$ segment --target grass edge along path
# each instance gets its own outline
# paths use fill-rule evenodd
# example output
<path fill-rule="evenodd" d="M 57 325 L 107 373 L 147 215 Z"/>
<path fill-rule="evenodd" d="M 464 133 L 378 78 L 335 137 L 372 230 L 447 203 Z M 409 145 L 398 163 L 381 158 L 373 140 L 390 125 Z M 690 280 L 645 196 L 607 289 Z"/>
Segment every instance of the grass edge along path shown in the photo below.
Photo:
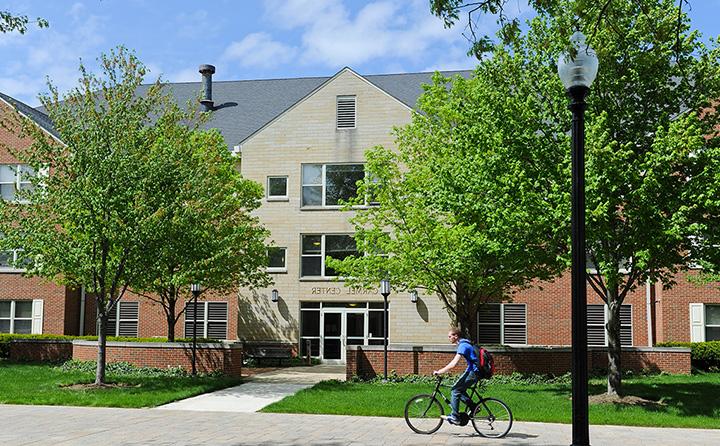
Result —
<path fill-rule="evenodd" d="M 655 405 L 642 406 L 637 405 L 600 404 L 590 406 L 590 423 L 597 425 L 617 425 L 662 427 L 720 429 L 720 373 L 699 373 L 694 375 L 658 375 L 627 378 L 623 380 L 623 389 L 627 395 L 632 395 L 659 402 Z M 432 393 L 433 385 L 426 382 L 404 382 L 394 383 L 325 381 L 266 407 L 261 412 L 325 414 L 396 417 L 403 417 L 404 404 L 412 396 L 419 393 Z M 571 390 L 569 382 L 549 383 L 513 382 L 504 378 L 504 382 L 489 381 L 485 395 L 500 398 L 509 405 L 516 421 L 571 423 Z M 602 394 L 606 388 L 605 379 L 597 378 L 590 381 L 589 391 L 591 395 Z M 450 389 L 442 389 L 448 397 Z"/>
<path fill-rule="evenodd" d="M 72 388 L 72 384 L 88 384 L 94 381 L 94 363 L 76 363 L 67 368 L 55 365 L 32 363 L 13 363 L 0 360 L 0 404 L 49 405 L 137 408 L 154 407 L 182 399 L 240 384 L 241 378 L 216 375 L 204 375 L 193 377 L 177 369 L 164 370 L 132 367 L 128 364 L 121 364 L 114 372 L 110 365 L 106 381 L 119 385 L 117 387 L 81 389 Z"/>

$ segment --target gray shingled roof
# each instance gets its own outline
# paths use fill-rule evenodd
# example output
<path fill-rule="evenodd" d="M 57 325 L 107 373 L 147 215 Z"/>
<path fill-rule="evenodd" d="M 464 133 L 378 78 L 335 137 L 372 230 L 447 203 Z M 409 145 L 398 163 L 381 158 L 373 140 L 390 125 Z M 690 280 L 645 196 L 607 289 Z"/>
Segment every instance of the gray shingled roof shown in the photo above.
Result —
<path fill-rule="evenodd" d="M 231 81 L 214 81 L 211 89 L 215 108 L 211 120 L 205 125 L 209 128 L 216 128 L 220 130 L 229 146 L 237 145 L 331 78 L 332 77 L 309 77 L 303 78 Z M 418 98 L 422 93 L 422 84 L 431 83 L 432 72 L 412 73 L 362 76 L 367 80 L 410 107 L 414 109 Z M 167 86 L 180 105 L 196 98 L 201 89 L 200 81 L 185 83 L 172 83 Z M 448 71 L 441 74 L 448 76 L 459 75 L 469 77 L 472 71 Z M 141 92 L 149 87 L 143 86 Z"/>
<path fill-rule="evenodd" d="M 49 117 L 42 112 L 32 107 L 5 94 L 0 92 L 0 98 L 7 102 L 17 109 L 22 114 L 36 123 L 43 129 L 55 137 L 59 139 L 59 136 L 54 127 Z"/>
<path fill-rule="evenodd" d="M 228 81 L 213 81 L 212 90 L 214 105 L 214 112 L 205 127 L 219 129 L 228 145 L 233 146 L 239 144 L 332 77 L 322 77 Z M 422 73 L 412 73 L 373 75 L 362 76 L 367 80 L 410 107 L 415 108 L 417 100 L 423 91 L 422 85 L 431 83 L 432 71 Z M 198 74 L 198 82 L 170 83 L 166 86 L 180 105 L 197 98 L 201 90 L 200 74 Z M 460 75 L 468 78 L 472 71 L 443 71 L 444 76 Z M 139 94 L 143 94 L 148 89 L 149 85 L 140 86 Z"/>

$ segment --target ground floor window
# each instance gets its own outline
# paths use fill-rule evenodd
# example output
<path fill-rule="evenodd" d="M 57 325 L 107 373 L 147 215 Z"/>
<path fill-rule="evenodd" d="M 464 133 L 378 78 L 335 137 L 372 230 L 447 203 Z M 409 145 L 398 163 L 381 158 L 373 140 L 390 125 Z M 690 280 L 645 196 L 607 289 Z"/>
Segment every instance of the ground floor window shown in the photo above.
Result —
<path fill-rule="evenodd" d="M 720 304 L 714 304 L 692 303 L 690 307 L 691 337 L 691 342 L 699 342 L 720 340 Z"/>
<path fill-rule="evenodd" d="M 191 301 L 187 306 L 185 314 L 185 337 L 189 338 L 193 336 L 193 329 L 196 329 L 196 336 L 211 339 L 227 339 L 228 311 L 228 306 L 227 302 L 197 302 L 197 310 L 195 313 L 195 304 Z M 197 319 L 194 318 L 197 314 Z"/>
<path fill-rule="evenodd" d="M 0 333 L 33 334 L 42 334 L 43 300 L 35 300 L 0 300 Z"/>
<path fill-rule="evenodd" d="M 606 305 L 587 305 L 587 340 L 588 346 L 608 346 L 606 325 L 607 323 L 607 314 Z M 621 305 L 620 312 L 620 340 L 621 346 L 633 346 L 632 327 L 632 305 Z"/>
<path fill-rule="evenodd" d="M 527 308 L 526 304 L 496 303 L 484 305 L 478 313 L 478 341 L 481 345 L 488 344 L 516 344 L 523 345 L 527 344 Z"/>
<path fill-rule="evenodd" d="M 110 336 L 133 337 L 138 337 L 139 311 L 139 302 L 124 302 L 122 301 L 118 303 L 109 316 L 106 335 Z"/>
<path fill-rule="evenodd" d="M 318 357 L 328 360 L 345 361 L 345 351 L 347 345 L 384 345 L 384 310 L 382 302 L 301 302 L 300 317 L 300 354 L 306 356 L 309 344 L 311 356 Z"/>

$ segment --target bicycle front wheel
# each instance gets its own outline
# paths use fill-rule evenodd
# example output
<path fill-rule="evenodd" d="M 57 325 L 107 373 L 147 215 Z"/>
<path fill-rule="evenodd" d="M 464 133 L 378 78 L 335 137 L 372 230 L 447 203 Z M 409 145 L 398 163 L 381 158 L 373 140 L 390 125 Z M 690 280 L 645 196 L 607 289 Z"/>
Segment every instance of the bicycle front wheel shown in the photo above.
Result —
<path fill-rule="evenodd" d="M 513 421 L 513 417 L 511 411 L 507 405 L 499 399 L 493 398 L 488 398 L 482 400 L 477 406 L 473 414 L 472 423 L 474 428 L 482 437 L 497 438 L 502 438 L 510 431 Z"/>
<path fill-rule="evenodd" d="M 406 404 L 404 413 L 406 422 L 413 431 L 420 434 L 431 434 L 437 431 L 440 427 L 443 421 L 441 417 L 444 413 L 443 407 L 437 399 L 431 395 L 425 394 L 413 396 Z"/>

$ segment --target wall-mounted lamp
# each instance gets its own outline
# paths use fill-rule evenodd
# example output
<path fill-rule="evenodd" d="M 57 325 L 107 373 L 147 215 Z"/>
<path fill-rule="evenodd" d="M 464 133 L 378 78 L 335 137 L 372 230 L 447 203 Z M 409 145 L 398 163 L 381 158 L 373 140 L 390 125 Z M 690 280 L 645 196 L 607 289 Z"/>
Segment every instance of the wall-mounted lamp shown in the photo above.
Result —
<path fill-rule="evenodd" d="M 271 292 L 271 301 L 275 303 L 278 302 L 279 298 L 279 294 L 277 289 L 273 289 Z"/>
<path fill-rule="evenodd" d="M 418 299 L 418 294 L 417 290 L 414 290 L 414 289 L 410 291 L 410 297 L 411 303 L 417 303 Z"/>

